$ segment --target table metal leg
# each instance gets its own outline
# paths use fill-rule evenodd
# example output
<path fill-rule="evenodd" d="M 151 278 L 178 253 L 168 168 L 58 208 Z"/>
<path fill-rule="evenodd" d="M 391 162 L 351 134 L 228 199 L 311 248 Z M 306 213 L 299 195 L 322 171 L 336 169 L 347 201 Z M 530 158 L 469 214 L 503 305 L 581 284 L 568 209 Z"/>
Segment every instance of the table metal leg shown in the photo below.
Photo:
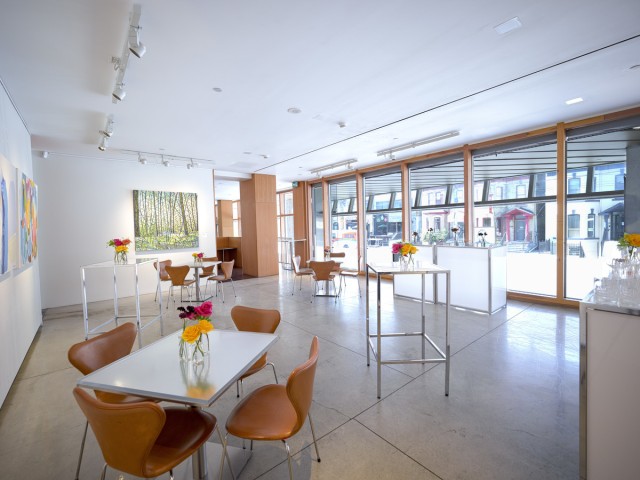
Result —
<path fill-rule="evenodd" d="M 382 343 L 381 328 L 381 281 L 380 274 L 377 274 L 377 352 L 376 356 L 377 364 L 377 396 L 379 400 L 381 397 L 381 361 L 382 357 L 381 348 Z"/>
<path fill-rule="evenodd" d="M 422 351 L 422 357 L 420 357 L 424 359 L 426 355 L 425 334 L 426 334 L 425 317 L 425 300 L 426 302 L 425 295 L 425 276 L 424 272 L 421 276 L 421 295 L 422 293 L 421 302 L 421 329 Z"/>
<path fill-rule="evenodd" d="M 85 337 L 86 341 L 89 337 L 89 326 L 87 297 L 86 288 L 86 277 L 85 270 L 83 267 L 81 270 L 82 288 L 83 310 L 84 323 Z"/>
<path fill-rule="evenodd" d="M 135 285 L 135 296 L 136 318 L 136 326 L 138 330 L 138 338 L 139 348 L 142 348 L 142 330 L 141 319 L 140 302 L 139 285 L 138 266 L 137 263 L 134 269 Z"/>
<path fill-rule="evenodd" d="M 450 351 L 449 328 L 450 300 L 450 274 L 449 272 L 446 273 L 447 291 L 446 295 L 445 332 L 445 352 L 446 356 L 445 363 L 445 395 L 448 396 L 449 394 L 449 386 L 450 364 Z"/>
<path fill-rule="evenodd" d="M 118 324 L 119 313 L 118 304 L 117 281 L 116 268 L 114 264 L 113 273 L 113 277 L 114 299 L 114 314 L 115 318 L 114 319 L 116 327 Z"/>
<path fill-rule="evenodd" d="M 367 265 L 365 269 L 366 277 L 366 293 L 365 297 L 366 305 L 366 336 L 365 340 L 366 344 L 367 360 L 367 366 L 370 366 L 370 344 L 369 346 L 370 338 L 370 318 L 369 314 L 370 310 L 369 301 L 370 303 L 369 290 L 369 266 Z"/>

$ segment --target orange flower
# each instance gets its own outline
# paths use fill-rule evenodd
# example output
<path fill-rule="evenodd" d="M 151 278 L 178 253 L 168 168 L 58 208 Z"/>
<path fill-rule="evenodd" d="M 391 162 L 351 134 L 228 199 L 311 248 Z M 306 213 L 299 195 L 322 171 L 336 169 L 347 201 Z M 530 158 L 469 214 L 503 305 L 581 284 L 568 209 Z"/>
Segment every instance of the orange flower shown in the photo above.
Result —
<path fill-rule="evenodd" d="M 181 337 L 185 342 L 189 343 L 193 343 L 200 338 L 201 331 L 199 325 L 192 325 L 186 327 L 183 332 Z"/>
<path fill-rule="evenodd" d="M 635 233 L 637 234 L 625 234 L 625 239 L 631 247 L 640 247 L 640 234 Z"/>

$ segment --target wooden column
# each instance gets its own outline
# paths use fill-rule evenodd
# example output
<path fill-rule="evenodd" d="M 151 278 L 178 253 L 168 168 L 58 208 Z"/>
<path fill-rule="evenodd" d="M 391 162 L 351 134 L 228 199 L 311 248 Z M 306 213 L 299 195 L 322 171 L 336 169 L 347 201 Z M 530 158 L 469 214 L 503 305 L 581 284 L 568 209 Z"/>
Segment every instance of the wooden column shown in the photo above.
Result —
<path fill-rule="evenodd" d="M 293 199 L 294 225 L 294 239 L 307 239 L 307 242 L 294 242 L 295 249 L 294 254 L 300 256 L 301 260 L 300 264 L 304 266 L 309 258 L 310 245 L 311 239 L 308 232 L 307 225 L 309 224 L 310 204 L 309 199 L 310 199 L 308 182 L 298 182 L 298 186 L 292 189 Z"/>
<path fill-rule="evenodd" d="M 253 174 L 251 180 L 240 181 L 240 193 L 243 263 L 243 274 L 259 277 L 273 275 L 277 275 L 279 271 L 278 263 L 276 209 L 276 181 L 274 175 Z"/>
<path fill-rule="evenodd" d="M 411 193 L 409 183 L 409 169 L 407 164 L 403 163 L 401 166 L 401 181 L 402 203 L 402 237 L 404 242 L 412 242 L 410 205 Z"/>
<path fill-rule="evenodd" d="M 358 236 L 357 234 L 358 248 L 358 253 L 359 257 L 364 259 L 366 250 L 366 212 L 364 194 L 364 184 L 363 175 L 360 173 L 356 173 L 356 194 L 357 214 Z M 359 268 L 363 265 L 359 265 Z"/>
<path fill-rule="evenodd" d="M 464 203 L 465 243 L 473 243 L 474 239 L 474 228 L 475 224 L 474 219 L 474 188 L 473 163 L 471 150 L 469 146 L 465 145 L 463 150 L 464 166 Z"/>
<path fill-rule="evenodd" d="M 565 272 L 564 266 L 565 258 L 565 230 L 566 208 L 567 188 L 566 165 L 566 133 L 564 123 L 557 124 L 557 223 L 557 235 L 556 266 L 557 270 L 556 289 L 556 299 L 564 299 Z"/>

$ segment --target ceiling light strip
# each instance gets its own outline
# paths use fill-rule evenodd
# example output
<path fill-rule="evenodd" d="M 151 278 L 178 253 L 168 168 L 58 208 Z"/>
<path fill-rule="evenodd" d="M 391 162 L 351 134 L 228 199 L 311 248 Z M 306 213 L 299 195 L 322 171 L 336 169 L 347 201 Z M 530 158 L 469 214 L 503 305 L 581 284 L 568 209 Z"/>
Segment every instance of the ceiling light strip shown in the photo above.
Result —
<path fill-rule="evenodd" d="M 345 166 L 350 169 L 352 168 L 352 164 L 357 163 L 357 159 L 349 159 L 324 166 L 309 170 L 310 173 L 317 174 L 324 171 L 329 170 L 336 168 L 345 167 Z"/>
<path fill-rule="evenodd" d="M 421 139 L 386 149 L 378 151 L 376 156 L 381 156 L 390 155 L 396 152 L 420 146 L 431 143 L 450 138 L 458 136 L 460 133 L 460 131 L 451 131 Z"/>

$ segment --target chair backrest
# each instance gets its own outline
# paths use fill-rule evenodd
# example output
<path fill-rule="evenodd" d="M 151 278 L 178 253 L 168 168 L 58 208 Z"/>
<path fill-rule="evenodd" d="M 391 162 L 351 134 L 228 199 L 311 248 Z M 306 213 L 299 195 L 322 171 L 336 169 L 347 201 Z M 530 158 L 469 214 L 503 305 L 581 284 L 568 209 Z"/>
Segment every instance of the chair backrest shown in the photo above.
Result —
<path fill-rule="evenodd" d="M 184 285 L 185 279 L 189 272 L 190 268 L 188 265 L 184 265 L 180 266 L 169 266 L 165 267 L 173 285 L 176 286 Z"/>
<path fill-rule="evenodd" d="M 237 305 L 232 308 L 230 313 L 237 330 L 242 331 L 264 333 L 274 333 L 280 323 L 281 317 L 279 310 L 261 309 Z"/>
<path fill-rule="evenodd" d="M 293 269 L 294 267 L 294 271 L 297 275 L 300 271 L 300 264 L 301 258 L 298 254 L 298 256 L 294 256 L 292 259 Z"/>
<path fill-rule="evenodd" d="M 136 338 L 137 329 L 134 323 L 125 323 L 112 330 L 87 340 L 75 344 L 71 346 L 68 352 L 68 358 L 71 364 L 76 368 L 84 375 L 86 375 L 127 355 L 130 353 Z"/>
<path fill-rule="evenodd" d="M 168 281 L 171 280 L 171 279 L 166 270 L 166 267 L 172 265 L 172 260 L 168 259 L 170 260 L 165 260 L 158 263 L 157 261 L 153 263 L 154 267 L 157 271 L 159 265 L 160 270 L 159 273 L 160 279 L 164 281 Z"/>
<path fill-rule="evenodd" d="M 223 262 L 220 264 L 222 272 L 224 276 L 224 279 L 227 280 L 231 279 L 233 271 L 233 267 L 235 260 L 232 260 L 227 262 Z"/>
<path fill-rule="evenodd" d="M 334 261 L 327 261 L 323 262 L 311 261 L 310 264 L 310 268 L 314 271 L 315 279 L 319 281 L 330 280 L 330 275 L 336 265 Z"/>
<path fill-rule="evenodd" d="M 150 401 L 126 404 L 113 404 L 102 402 L 79 387 L 75 387 L 73 391 L 74 396 L 92 428 L 104 457 L 106 463 L 113 468 L 126 473 L 140 477 L 148 478 L 147 459 L 166 421 L 166 414 L 162 407 Z"/>
<path fill-rule="evenodd" d="M 297 414 L 297 420 L 292 435 L 299 431 L 306 419 L 313 399 L 313 391 L 315 375 L 318 357 L 318 339 L 315 335 L 311 343 L 309 359 L 294 369 L 290 374 L 287 381 L 286 389 L 288 397 L 292 404 Z"/>
<path fill-rule="evenodd" d="M 330 252 L 329 255 L 330 258 L 343 258 L 346 256 L 345 252 Z"/>
<path fill-rule="evenodd" d="M 201 260 L 204 262 L 211 262 L 218 261 L 218 257 L 216 256 L 212 257 L 205 257 Z"/>

